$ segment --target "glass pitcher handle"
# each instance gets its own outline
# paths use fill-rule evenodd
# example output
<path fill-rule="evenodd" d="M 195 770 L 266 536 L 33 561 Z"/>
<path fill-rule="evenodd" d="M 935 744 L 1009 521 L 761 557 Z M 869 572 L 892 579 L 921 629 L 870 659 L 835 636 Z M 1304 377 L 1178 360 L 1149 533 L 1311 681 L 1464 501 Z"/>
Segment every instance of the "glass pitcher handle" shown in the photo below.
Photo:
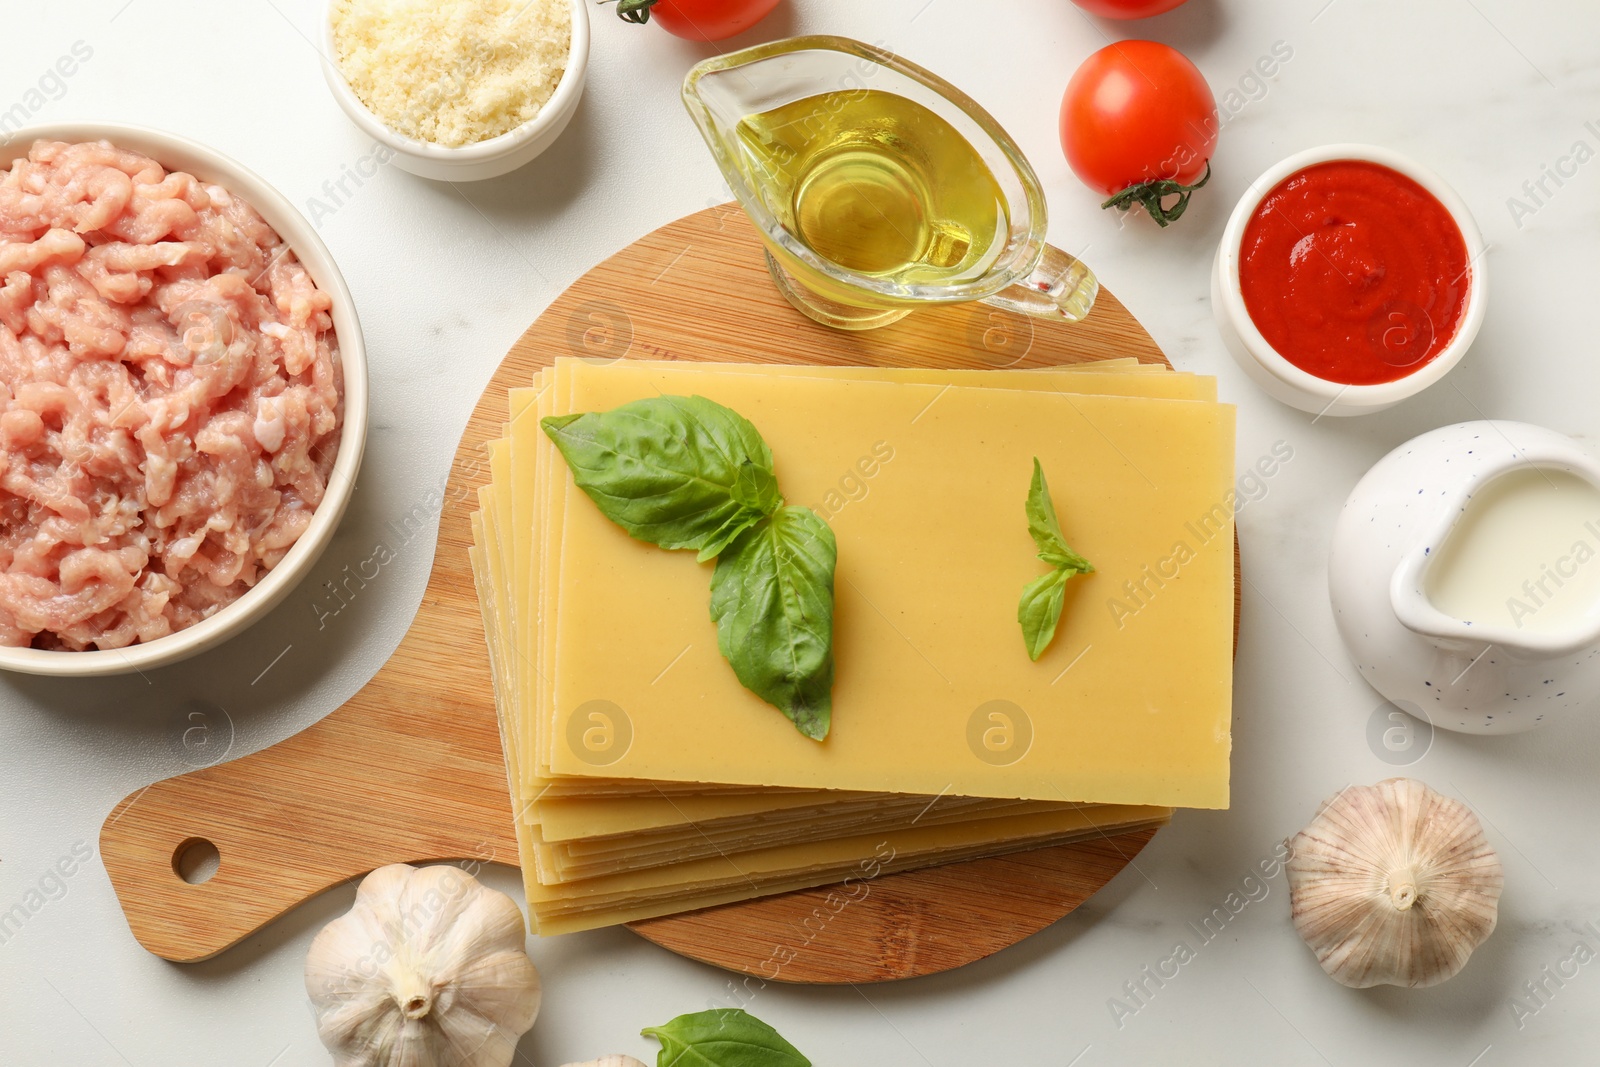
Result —
<path fill-rule="evenodd" d="M 987 299 L 984 303 L 1021 313 L 1038 316 L 1061 316 L 1070 321 L 1079 321 L 1088 315 L 1098 294 L 1099 284 L 1093 273 L 1077 259 L 1047 244 L 1038 266 L 1028 277 Z"/>

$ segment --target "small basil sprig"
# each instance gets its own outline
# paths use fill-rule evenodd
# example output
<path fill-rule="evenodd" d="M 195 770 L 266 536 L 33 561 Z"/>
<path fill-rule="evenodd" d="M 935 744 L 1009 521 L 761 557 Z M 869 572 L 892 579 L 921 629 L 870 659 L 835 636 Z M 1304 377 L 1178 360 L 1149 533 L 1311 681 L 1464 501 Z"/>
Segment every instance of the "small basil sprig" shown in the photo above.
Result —
<path fill-rule="evenodd" d="M 741 1009 L 711 1009 L 680 1016 L 661 1026 L 645 1028 L 641 1034 L 658 1039 L 662 1046 L 657 1060 L 658 1067 L 811 1067 L 811 1062 L 769 1025 Z"/>
<path fill-rule="evenodd" d="M 1018 617 L 1030 659 L 1037 661 L 1054 638 L 1063 605 L 1066 582 L 1075 574 L 1093 573 L 1095 567 L 1066 544 L 1039 460 L 1035 456 L 1033 477 L 1026 503 L 1029 531 L 1038 549 L 1038 558 L 1051 565 L 1052 571 L 1029 583 L 1023 591 L 1018 610 Z"/>
<path fill-rule="evenodd" d="M 808 508 L 782 506 L 770 450 L 753 425 L 732 410 L 702 397 L 662 396 L 628 403 L 611 411 L 547 417 L 540 424 L 565 457 L 577 483 L 607 517 L 635 538 L 669 549 L 696 550 L 700 562 L 715 558 L 711 609 L 720 648 L 743 685 L 784 713 L 806 737 L 823 741 L 831 722 L 833 580 L 837 549 L 831 528 Z"/>

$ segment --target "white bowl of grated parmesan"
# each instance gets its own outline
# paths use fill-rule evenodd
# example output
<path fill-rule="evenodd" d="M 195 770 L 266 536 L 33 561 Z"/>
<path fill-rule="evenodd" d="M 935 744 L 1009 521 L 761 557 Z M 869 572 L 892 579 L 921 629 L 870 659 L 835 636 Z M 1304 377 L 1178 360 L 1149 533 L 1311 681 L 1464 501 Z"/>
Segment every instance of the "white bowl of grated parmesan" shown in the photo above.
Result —
<path fill-rule="evenodd" d="M 328 0 L 323 9 L 323 72 L 336 101 L 356 126 L 389 152 L 397 166 L 421 177 L 446 181 L 472 181 L 501 176 L 533 160 L 557 139 L 574 114 L 585 84 L 590 35 L 586 0 Z"/>

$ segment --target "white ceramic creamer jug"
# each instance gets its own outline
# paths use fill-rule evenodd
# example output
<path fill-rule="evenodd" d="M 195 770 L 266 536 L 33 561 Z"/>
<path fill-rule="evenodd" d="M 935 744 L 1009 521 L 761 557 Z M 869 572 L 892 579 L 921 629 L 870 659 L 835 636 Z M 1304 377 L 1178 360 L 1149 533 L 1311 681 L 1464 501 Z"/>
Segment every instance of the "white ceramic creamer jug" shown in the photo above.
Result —
<path fill-rule="evenodd" d="M 1364 678 L 1388 700 L 1439 727 L 1478 733 L 1510 733 L 1530 729 L 1563 711 L 1586 703 L 1600 688 L 1600 464 L 1574 441 L 1553 431 L 1524 423 L 1480 421 L 1444 427 L 1409 441 L 1379 461 L 1354 488 L 1336 524 L 1329 565 L 1330 595 L 1340 635 Z"/>

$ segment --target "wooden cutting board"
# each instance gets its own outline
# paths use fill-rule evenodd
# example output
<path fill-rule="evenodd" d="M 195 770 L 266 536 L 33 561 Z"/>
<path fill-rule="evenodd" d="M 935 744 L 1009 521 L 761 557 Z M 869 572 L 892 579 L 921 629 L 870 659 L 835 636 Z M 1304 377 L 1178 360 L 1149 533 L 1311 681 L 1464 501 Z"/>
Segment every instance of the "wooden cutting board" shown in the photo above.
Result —
<path fill-rule="evenodd" d="M 509 391 L 558 356 L 988 368 L 1045 366 L 1124 356 L 1165 363 L 1160 350 L 1114 296 L 1105 291 L 1086 323 L 1035 320 L 977 305 L 936 307 L 869 334 L 837 332 L 812 323 L 783 302 L 766 273 L 758 238 L 742 212 L 730 204 L 680 219 L 632 244 L 582 277 L 544 312 L 509 352 L 477 405 L 454 458 L 433 567 L 418 615 L 394 656 L 351 700 L 308 729 L 264 751 L 159 782 L 123 800 L 108 816 L 100 837 L 103 860 L 137 941 L 165 959 L 189 963 L 214 956 L 309 898 L 387 863 L 466 860 L 518 864 L 481 621 L 468 562 L 469 515 L 488 473 L 483 442 L 501 435 Z M 1069 913 L 1123 868 L 1151 837 L 1148 831 L 878 879 L 842 909 L 824 888 L 634 924 L 635 931 L 672 951 L 766 979 L 815 983 L 870 982 L 935 973 L 990 955 Z M 214 844 L 221 862 L 211 879 L 192 885 L 176 874 L 177 858 L 196 841 Z"/>

